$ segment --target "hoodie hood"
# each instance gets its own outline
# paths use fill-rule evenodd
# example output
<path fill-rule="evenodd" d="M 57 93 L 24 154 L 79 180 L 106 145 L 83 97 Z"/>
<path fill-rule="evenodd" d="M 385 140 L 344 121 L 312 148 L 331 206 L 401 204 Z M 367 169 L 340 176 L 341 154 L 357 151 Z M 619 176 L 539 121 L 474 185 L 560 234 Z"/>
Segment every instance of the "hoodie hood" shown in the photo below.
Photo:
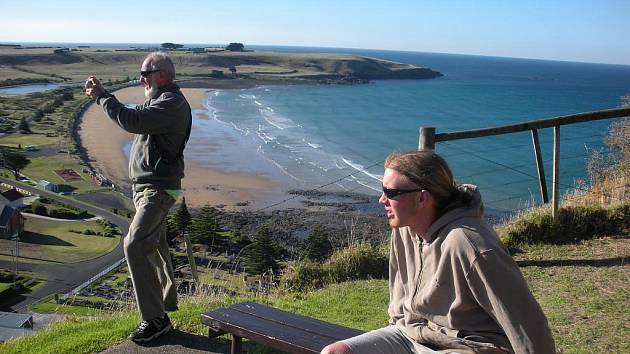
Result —
<path fill-rule="evenodd" d="M 437 219 L 429 228 L 425 237 L 424 237 L 427 242 L 432 242 L 438 234 L 440 230 L 449 224 L 458 219 L 471 217 L 476 218 L 483 218 L 484 207 L 483 206 L 481 195 L 477 186 L 470 184 L 463 184 L 458 187 L 460 194 L 458 198 L 446 207 L 447 212 Z"/>

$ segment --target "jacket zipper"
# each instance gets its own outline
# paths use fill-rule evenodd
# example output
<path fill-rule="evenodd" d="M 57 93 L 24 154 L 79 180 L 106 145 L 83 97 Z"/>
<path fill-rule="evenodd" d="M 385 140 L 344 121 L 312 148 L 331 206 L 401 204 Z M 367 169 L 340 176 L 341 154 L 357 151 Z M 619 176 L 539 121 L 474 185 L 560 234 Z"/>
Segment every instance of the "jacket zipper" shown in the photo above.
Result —
<path fill-rule="evenodd" d="M 422 278 L 423 268 L 424 268 L 423 253 L 423 248 L 424 242 L 423 240 L 419 240 L 419 244 L 418 246 L 420 258 L 420 270 L 417 277 L 414 291 L 413 295 L 411 299 L 412 305 L 415 303 L 415 299 L 419 290 Z"/>

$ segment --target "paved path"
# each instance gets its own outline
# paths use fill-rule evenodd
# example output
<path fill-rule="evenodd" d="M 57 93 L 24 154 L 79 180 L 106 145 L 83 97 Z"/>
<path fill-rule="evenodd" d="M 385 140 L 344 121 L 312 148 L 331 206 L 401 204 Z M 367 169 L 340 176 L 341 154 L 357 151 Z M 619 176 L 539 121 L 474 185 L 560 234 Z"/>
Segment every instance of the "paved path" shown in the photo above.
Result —
<path fill-rule="evenodd" d="M 151 342 L 141 345 L 127 340 L 100 353 L 103 354 L 134 354 L 138 353 L 143 354 L 195 354 L 199 353 L 210 354 L 214 353 L 219 354 L 226 353 L 230 353 L 230 343 L 225 341 L 221 342 L 216 339 L 211 340 L 207 337 L 174 330 L 174 331 Z"/>
<path fill-rule="evenodd" d="M 24 216 L 28 216 L 28 217 L 54 221 L 59 222 L 67 222 L 80 223 L 92 221 L 102 220 L 103 218 L 99 216 L 95 216 L 90 218 L 78 219 L 67 219 L 55 218 L 31 213 L 27 213 L 23 212 L 21 214 Z"/>
<path fill-rule="evenodd" d="M 122 242 L 111 252 L 96 258 L 80 262 L 64 264 L 40 264 L 19 262 L 18 271 L 31 271 L 43 274 L 47 278 L 47 282 L 41 287 L 31 294 L 23 294 L 13 298 L 0 300 L 0 310 L 5 311 L 26 312 L 29 305 L 48 295 L 55 293 L 66 293 L 90 279 L 106 268 L 124 257 Z M 0 182 L 7 183 L 36 194 L 87 210 L 90 214 L 98 216 L 110 221 L 119 227 L 123 236 L 128 232 L 129 223 L 127 219 L 103 209 L 73 199 L 61 197 L 54 193 L 16 183 L 10 179 L 0 177 Z M 14 269 L 14 263 L 9 261 L 0 261 L 0 268 Z"/>

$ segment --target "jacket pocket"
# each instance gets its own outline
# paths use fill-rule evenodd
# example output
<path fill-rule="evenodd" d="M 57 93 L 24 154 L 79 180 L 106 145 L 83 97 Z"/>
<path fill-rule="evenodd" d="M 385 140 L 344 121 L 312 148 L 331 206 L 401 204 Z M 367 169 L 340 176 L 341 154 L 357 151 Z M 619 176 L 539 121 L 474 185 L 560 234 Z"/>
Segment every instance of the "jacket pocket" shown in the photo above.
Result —
<path fill-rule="evenodd" d="M 468 350 L 475 353 L 492 354 L 505 354 L 510 352 L 490 342 L 482 342 L 456 337 L 461 334 L 460 331 L 443 327 L 430 322 L 427 326 L 423 326 L 421 330 L 422 339 L 428 344 L 440 349 L 440 351 L 446 351 L 452 349 L 455 351 L 460 350 Z"/>

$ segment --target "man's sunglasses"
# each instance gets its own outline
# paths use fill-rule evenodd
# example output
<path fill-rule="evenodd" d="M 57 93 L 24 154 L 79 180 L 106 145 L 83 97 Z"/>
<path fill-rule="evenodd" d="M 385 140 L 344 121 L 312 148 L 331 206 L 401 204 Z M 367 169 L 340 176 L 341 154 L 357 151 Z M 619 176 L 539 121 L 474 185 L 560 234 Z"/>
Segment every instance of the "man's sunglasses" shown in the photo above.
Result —
<path fill-rule="evenodd" d="M 388 199 L 392 199 L 398 196 L 403 194 L 421 191 L 423 190 L 422 188 L 412 189 L 394 189 L 386 188 L 383 184 L 382 188 L 383 192 Z"/>
<path fill-rule="evenodd" d="M 157 70 L 140 71 L 141 78 L 142 77 L 148 77 L 150 74 L 160 71 L 160 69 L 155 69 Z"/>

